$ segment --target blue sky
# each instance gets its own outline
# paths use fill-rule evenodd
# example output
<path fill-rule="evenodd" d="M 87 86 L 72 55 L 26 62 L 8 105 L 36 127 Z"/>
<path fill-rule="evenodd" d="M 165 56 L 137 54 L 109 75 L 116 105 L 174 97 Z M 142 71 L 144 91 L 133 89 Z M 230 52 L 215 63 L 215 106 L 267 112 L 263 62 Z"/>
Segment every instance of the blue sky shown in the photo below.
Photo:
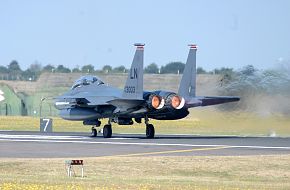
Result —
<path fill-rule="evenodd" d="M 90 0 L 49 0 L 45 1 L 33 0 L 20 1 L 12 0 L 0 0 L 0 64 L 6 66 L 14 59 L 18 61 L 22 69 L 26 69 L 31 64 L 37 61 L 44 65 L 48 64 L 57 65 L 62 64 L 70 68 L 91 64 L 100 70 L 106 63 L 114 67 L 122 65 L 129 67 L 131 63 L 135 49 L 132 43 L 139 42 L 145 42 L 145 66 L 153 62 L 160 66 L 172 61 L 186 61 L 188 50 L 187 44 L 194 43 L 199 45 L 197 60 L 197 65 L 209 70 L 222 67 L 231 67 L 237 69 L 246 65 L 251 64 L 260 69 L 265 69 L 274 67 L 281 61 L 290 59 L 290 1 L 284 0 L 237 0 L 233 1 L 227 0 L 202 0 L 156 1 L 152 0 L 140 1 L 127 0 L 117 1 L 108 0 L 104 1 Z"/>

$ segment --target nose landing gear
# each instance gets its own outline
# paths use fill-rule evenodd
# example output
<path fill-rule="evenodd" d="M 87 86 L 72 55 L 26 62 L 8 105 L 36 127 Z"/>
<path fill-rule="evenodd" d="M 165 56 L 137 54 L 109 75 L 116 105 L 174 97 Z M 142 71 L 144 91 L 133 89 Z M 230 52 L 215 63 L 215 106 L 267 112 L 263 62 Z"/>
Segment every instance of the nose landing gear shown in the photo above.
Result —
<path fill-rule="evenodd" d="M 111 119 L 109 119 L 108 124 L 103 127 L 103 137 L 106 138 L 111 138 L 112 136 L 112 130 Z M 91 137 L 97 137 L 98 132 L 96 128 L 97 126 L 98 128 L 101 124 L 101 122 L 97 123 L 99 124 L 93 126 L 91 130 Z"/>
<path fill-rule="evenodd" d="M 97 131 L 97 130 L 94 125 L 91 130 L 91 137 L 96 137 L 98 132 Z"/>

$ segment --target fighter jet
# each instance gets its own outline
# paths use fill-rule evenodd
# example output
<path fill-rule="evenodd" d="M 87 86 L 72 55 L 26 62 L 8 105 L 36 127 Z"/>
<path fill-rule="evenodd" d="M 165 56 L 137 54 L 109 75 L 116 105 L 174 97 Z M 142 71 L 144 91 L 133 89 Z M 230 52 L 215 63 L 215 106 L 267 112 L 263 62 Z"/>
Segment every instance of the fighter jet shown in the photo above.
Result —
<path fill-rule="evenodd" d="M 60 110 L 59 114 L 63 119 L 70 120 L 83 121 L 83 125 L 92 125 L 92 136 L 97 136 L 97 131 L 96 127 L 100 127 L 101 123 L 100 119 L 108 118 L 108 123 L 103 128 L 103 138 L 112 138 L 112 123 L 116 123 L 120 125 L 133 125 L 134 121 L 141 124 L 143 120 L 146 125 L 146 138 L 154 138 L 155 134 L 154 126 L 149 121 L 150 119 L 163 120 L 177 120 L 186 117 L 189 113 L 189 108 L 221 104 L 229 102 L 239 101 L 240 97 L 226 96 L 196 96 L 196 57 L 197 45 L 191 45 L 182 78 L 180 84 L 178 92 L 172 92 L 160 90 L 152 91 L 143 91 L 143 76 L 144 44 L 135 44 L 136 50 L 131 67 L 129 71 L 126 83 L 123 89 L 119 89 L 106 84 L 99 78 L 95 76 L 83 76 L 75 82 L 70 90 L 61 96 L 57 97 L 55 101 L 55 107 Z"/>

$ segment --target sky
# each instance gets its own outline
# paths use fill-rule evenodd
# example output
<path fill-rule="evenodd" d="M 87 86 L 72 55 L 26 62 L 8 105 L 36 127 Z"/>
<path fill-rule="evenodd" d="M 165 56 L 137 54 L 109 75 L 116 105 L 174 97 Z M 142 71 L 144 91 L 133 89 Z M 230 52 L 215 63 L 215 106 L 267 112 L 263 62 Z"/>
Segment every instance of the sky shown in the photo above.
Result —
<path fill-rule="evenodd" d="M 137 42 L 145 43 L 144 65 L 146 66 L 153 62 L 161 66 L 173 61 L 185 62 L 189 49 L 187 44 L 198 44 L 197 66 L 209 70 L 216 68 L 227 67 L 238 69 L 250 64 L 259 69 L 266 69 L 274 67 L 281 62 L 290 60 L 290 1 L 284 0 L 237 0 L 233 1 L 227 0 L 148 0 L 144 1 L 128 0 L 117 1 L 107 0 L 102 1 L 94 0 L 49 0 L 45 1 L 33 0 L 0 0 L 0 65 L 6 66 L 13 60 L 17 60 L 23 70 L 28 68 L 32 63 L 39 62 L 43 65 L 51 64 L 56 66 L 61 64 L 70 68 L 91 64 L 97 69 L 101 69 L 105 65 L 130 67 L 135 49 L 133 44 Z"/>

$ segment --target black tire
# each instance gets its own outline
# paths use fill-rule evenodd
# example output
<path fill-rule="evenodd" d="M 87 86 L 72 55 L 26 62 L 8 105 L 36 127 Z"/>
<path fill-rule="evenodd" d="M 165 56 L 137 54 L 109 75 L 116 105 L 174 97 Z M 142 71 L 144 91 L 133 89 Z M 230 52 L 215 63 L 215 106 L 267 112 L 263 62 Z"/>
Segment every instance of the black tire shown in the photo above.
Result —
<path fill-rule="evenodd" d="M 148 124 L 147 126 L 146 124 L 146 137 L 151 139 L 154 138 L 155 134 L 155 130 L 153 125 L 152 124 Z"/>
<path fill-rule="evenodd" d="M 103 129 L 103 137 L 106 138 L 111 138 L 112 136 L 112 129 L 111 125 L 105 125 Z"/>
<path fill-rule="evenodd" d="M 97 137 L 97 130 L 94 128 L 93 128 L 91 133 L 91 137 Z"/>

